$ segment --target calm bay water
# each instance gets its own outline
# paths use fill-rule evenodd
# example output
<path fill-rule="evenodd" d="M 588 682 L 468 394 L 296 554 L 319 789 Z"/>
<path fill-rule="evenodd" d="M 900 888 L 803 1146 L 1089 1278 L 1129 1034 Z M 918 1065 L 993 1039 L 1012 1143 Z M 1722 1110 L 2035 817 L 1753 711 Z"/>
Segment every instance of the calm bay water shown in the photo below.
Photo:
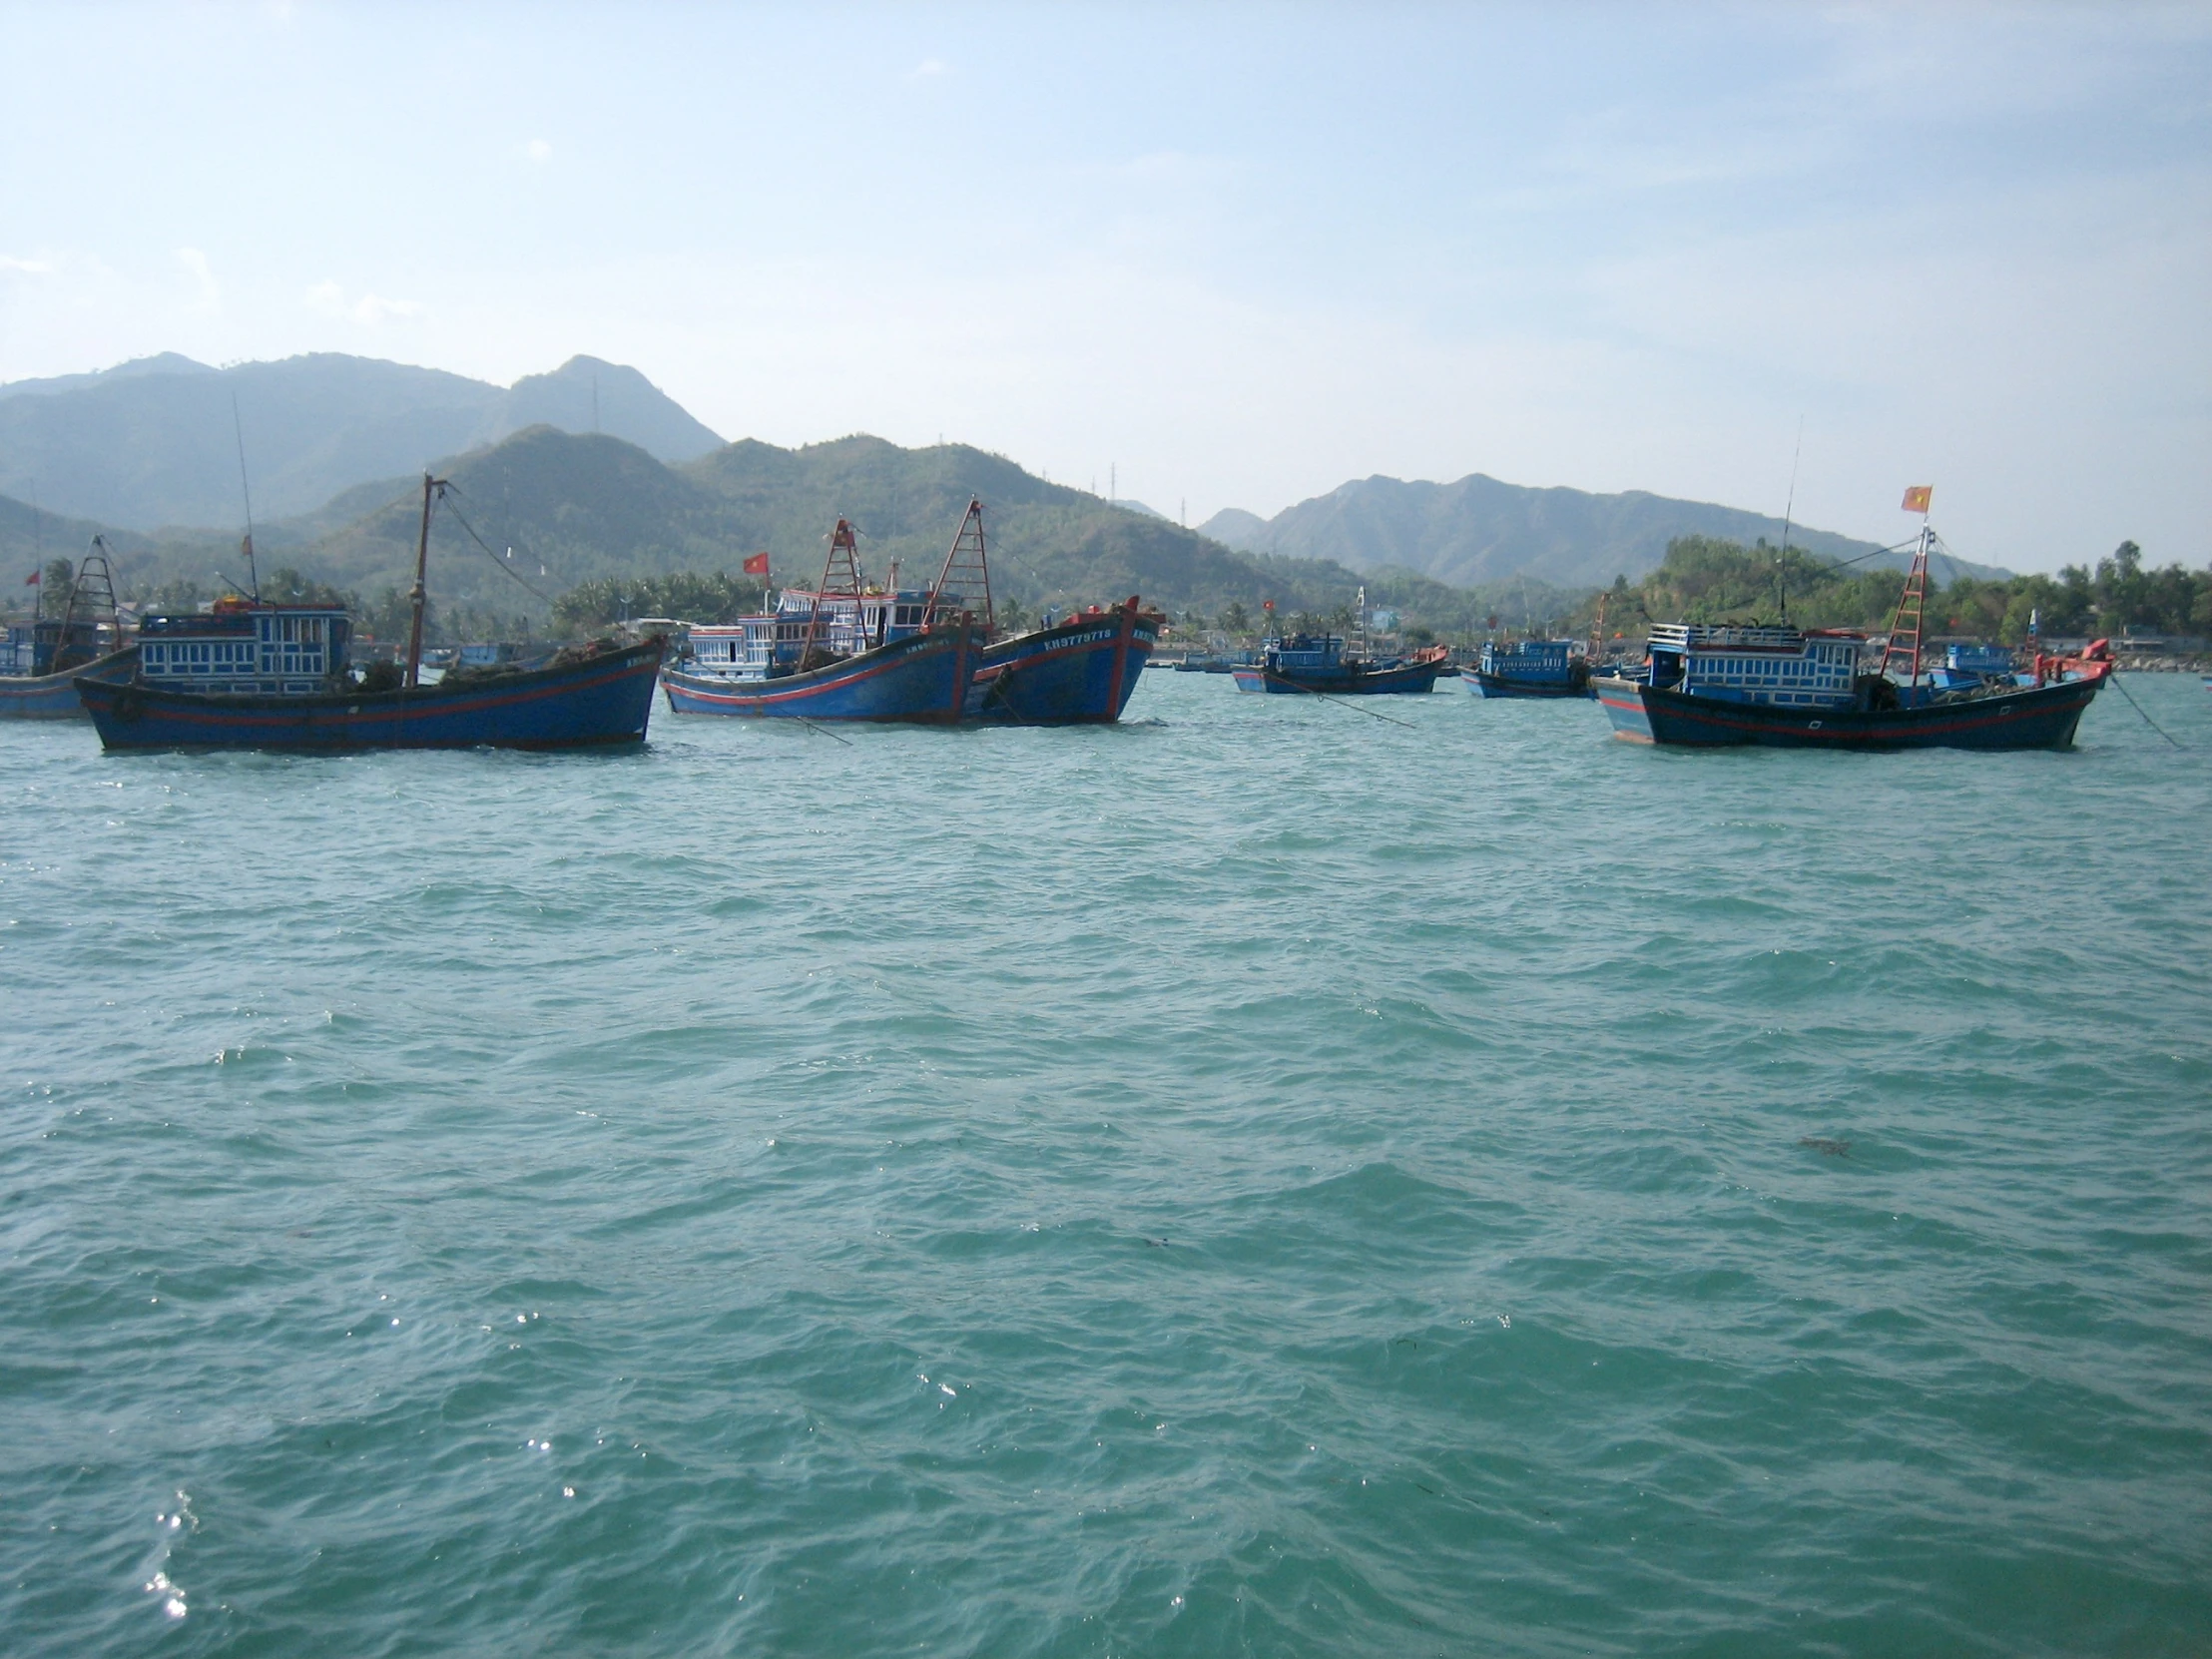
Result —
<path fill-rule="evenodd" d="M 103 757 L 89 729 L 0 729 L 0 1648 L 15 1654 L 788 1653 L 1104 1654 L 2181 1653 L 2212 1649 L 2212 714 L 2195 678 L 2129 678 L 2178 751 L 2108 692 L 2070 755 L 1857 757 L 1663 754 L 1611 743 L 1594 705 L 1480 704 L 1455 690 L 1367 712 L 1153 673 L 1117 731 L 846 734 L 666 718 L 633 756 Z"/>

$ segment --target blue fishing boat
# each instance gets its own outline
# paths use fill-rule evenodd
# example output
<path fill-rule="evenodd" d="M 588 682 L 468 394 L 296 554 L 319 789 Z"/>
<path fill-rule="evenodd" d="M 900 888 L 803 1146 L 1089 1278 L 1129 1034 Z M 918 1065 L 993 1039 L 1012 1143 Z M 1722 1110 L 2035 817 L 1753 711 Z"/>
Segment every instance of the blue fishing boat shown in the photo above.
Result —
<path fill-rule="evenodd" d="M 1030 725 L 1110 724 L 1120 719 L 1165 624 L 1165 616 L 1143 608 L 1138 595 L 1106 609 L 1095 604 L 1056 622 L 1048 611 L 1044 627 L 1004 638 L 997 637 L 981 501 L 972 497 L 937 580 L 936 593 L 960 596 L 956 602 L 981 620 L 984 642 L 964 710 L 967 718 L 990 723 Z M 932 608 L 942 611 L 948 602 L 938 598 Z"/>
<path fill-rule="evenodd" d="M 1491 641 L 1483 645 L 1477 665 L 1459 676 L 1470 691 L 1483 698 L 1579 698 L 1588 696 L 1589 666 L 1587 659 L 1575 652 L 1573 640 L 1524 640 L 1507 643 Z"/>
<path fill-rule="evenodd" d="M 1946 647 L 1943 661 L 1929 671 L 1930 684 L 1946 691 L 1974 689 L 1998 681 L 2018 684 L 2018 667 L 2013 651 L 2006 647 L 1986 644 L 1952 643 Z"/>
<path fill-rule="evenodd" d="M 841 517 L 834 528 L 821 584 L 815 590 L 784 589 L 774 612 L 691 629 L 683 657 L 663 670 L 663 690 L 674 713 L 846 722 L 955 723 L 965 714 L 983 637 L 958 595 L 943 589 L 869 588 L 859 570 L 854 531 Z"/>
<path fill-rule="evenodd" d="M 1864 635 L 1847 631 L 1798 629 L 1785 625 L 1657 625 L 1650 630 L 1648 665 L 1638 674 L 1595 678 L 1592 685 L 1617 737 L 1652 744 L 1877 750 L 1944 747 L 1985 750 L 2064 748 L 2110 671 L 2110 662 L 2091 655 L 2038 667 L 2035 685 L 1991 681 L 1956 690 L 1936 686 L 1921 671 L 1921 621 L 1932 532 L 1925 527 L 1878 673 L 1858 672 Z M 1893 677 L 1893 666 L 1910 666 L 1903 682 Z"/>
<path fill-rule="evenodd" d="M 351 622 L 341 608 L 229 598 L 205 613 L 142 618 L 136 660 L 111 671 L 80 673 L 76 690 L 107 748 L 115 750 L 182 748 L 334 751 L 492 746 L 543 749 L 642 742 L 650 715 L 653 687 L 666 642 L 658 636 L 624 649 L 602 641 L 567 649 L 542 669 L 455 669 L 434 686 L 420 683 L 428 530 L 445 483 L 426 474 L 409 640 L 403 672 L 351 681 L 344 666 Z"/>
<path fill-rule="evenodd" d="M 994 642 L 984 649 L 971 702 L 977 720 L 1030 725 L 1098 724 L 1118 722 L 1135 690 L 1166 619 L 1157 611 L 1145 611 L 1138 596 L 1106 608 L 1093 606 L 1055 625 Z"/>
<path fill-rule="evenodd" d="M 1438 644 L 1407 656 L 1377 659 L 1347 653 L 1342 636 L 1298 634 L 1264 641 L 1260 663 L 1232 671 L 1240 692 L 1299 695 L 1427 695 L 1447 666 L 1448 648 Z"/>
<path fill-rule="evenodd" d="M 79 564 L 59 617 L 34 616 L 31 620 L 9 625 L 0 647 L 0 719 L 57 720 L 86 718 L 74 684 L 81 674 L 97 669 L 110 672 L 127 667 L 133 649 L 124 638 L 103 538 L 94 537 L 93 548 Z"/>
<path fill-rule="evenodd" d="M 107 749 L 220 748 L 319 751 L 485 747 L 546 750 L 643 742 L 665 641 L 657 636 L 633 647 L 612 648 L 601 642 L 564 651 L 548 667 L 510 672 L 482 671 L 451 675 L 440 683 L 378 691 L 341 687 L 303 692 L 230 694 L 158 684 L 150 678 L 84 674 L 78 692 Z M 223 643 L 186 635 L 168 642 L 173 646 Z M 308 621 L 265 614 L 256 621 Z"/>

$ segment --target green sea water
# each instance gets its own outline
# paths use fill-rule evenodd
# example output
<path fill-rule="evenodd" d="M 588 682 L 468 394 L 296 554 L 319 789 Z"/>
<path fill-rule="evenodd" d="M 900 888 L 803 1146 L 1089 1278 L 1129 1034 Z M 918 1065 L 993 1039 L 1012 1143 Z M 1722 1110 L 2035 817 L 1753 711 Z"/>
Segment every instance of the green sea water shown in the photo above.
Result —
<path fill-rule="evenodd" d="M 2067 754 L 1663 753 L 1613 743 L 1594 704 L 1481 703 L 1455 690 L 1371 707 L 1236 695 L 1225 678 L 1151 674 L 1118 730 L 843 733 L 657 716 L 649 747 L 623 756 L 104 757 L 85 727 L 0 729 L 0 1650 L 10 1654 L 1633 1655 L 2204 1653 L 2212 1641 L 2212 705 L 2193 677 L 2123 681 L 2178 748 L 2108 691 Z"/>

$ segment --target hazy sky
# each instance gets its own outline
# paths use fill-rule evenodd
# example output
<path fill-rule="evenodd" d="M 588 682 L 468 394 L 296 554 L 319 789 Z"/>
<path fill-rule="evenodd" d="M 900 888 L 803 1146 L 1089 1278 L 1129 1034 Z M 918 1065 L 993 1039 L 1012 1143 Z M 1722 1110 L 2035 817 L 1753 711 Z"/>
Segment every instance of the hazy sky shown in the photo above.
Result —
<path fill-rule="evenodd" d="M 959 437 L 1083 486 L 1118 466 L 1121 492 L 1196 522 L 1228 504 L 1266 513 L 1369 473 L 1658 491 L 1780 512 L 1802 419 L 1801 521 L 1888 541 L 1907 534 L 1903 486 L 1934 482 L 1937 523 L 1959 555 L 2028 570 L 2098 556 L 2129 535 L 2155 560 L 2212 561 L 2212 8 L 1147 7 L 853 10 L 296 5 L 0 8 L 0 380 L 82 370 L 169 348 L 216 362 L 327 349 L 385 356 L 505 382 L 583 351 L 636 365 L 721 433 L 796 444 L 864 429 L 909 444 Z"/>

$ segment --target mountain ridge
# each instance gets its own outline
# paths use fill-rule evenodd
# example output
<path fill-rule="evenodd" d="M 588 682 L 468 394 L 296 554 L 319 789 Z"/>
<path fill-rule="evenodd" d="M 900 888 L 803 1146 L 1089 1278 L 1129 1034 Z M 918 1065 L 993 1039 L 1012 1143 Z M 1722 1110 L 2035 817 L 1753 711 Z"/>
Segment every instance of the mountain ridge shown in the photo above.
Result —
<path fill-rule="evenodd" d="M 910 450 L 864 433 L 789 449 L 747 438 L 673 468 L 624 440 L 541 425 L 436 461 L 451 493 L 432 521 L 431 588 L 439 606 L 541 618 L 557 593 L 588 582 L 685 571 L 736 572 L 750 554 L 769 551 L 776 581 L 815 581 L 830 527 L 839 515 L 855 523 L 867 574 L 883 580 L 896 562 L 906 585 L 933 581 L 971 494 L 987 502 L 994 592 L 1033 610 L 1142 595 L 1184 620 L 1239 604 L 1256 621 L 1271 598 L 1283 616 L 1347 610 L 1362 585 L 1371 599 L 1438 632 L 1464 630 L 1505 597 L 1459 590 L 1409 572 L 1357 573 L 1330 562 L 1243 554 L 1170 521 L 1034 475 L 1004 456 L 954 443 Z M 410 581 L 420 512 L 420 472 L 355 484 L 309 512 L 262 521 L 256 535 L 262 577 L 287 565 L 311 580 L 358 592 L 369 606 Z M 242 578 L 234 532 L 211 530 L 110 535 L 124 587 L 174 605 L 212 596 L 215 572 Z M 0 551 L 16 554 L 28 508 L 0 512 Z M 1562 595 L 1531 580 L 1531 602 L 1547 612 Z M 60 554 L 60 519 L 45 514 L 46 547 Z"/>
<path fill-rule="evenodd" d="M 1686 534 L 1780 546 L 1783 521 L 1753 511 L 1636 490 L 1604 494 L 1557 486 L 1519 486 L 1477 472 L 1446 483 L 1372 475 L 1301 502 L 1268 519 L 1232 507 L 1216 514 L 1199 528 L 1234 548 L 1331 559 L 1355 570 L 1401 567 L 1453 585 L 1467 586 L 1531 575 L 1567 587 L 1605 586 L 1619 575 L 1635 580 L 1660 566 L 1670 540 Z M 1829 531 L 1789 526 L 1791 545 L 1834 560 L 1904 568 L 1911 556 Z M 1930 561 L 1933 576 L 1945 584 L 1962 575 L 1991 580 L 2011 573 L 1938 553 Z"/>
<path fill-rule="evenodd" d="M 84 376 L 17 382 L 0 390 L 0 494 L 39 501 L 57 513 L 150 534 L 170 528 L 245 521 L 239 477 L 242 438 L 256 515 L 273 519 L 313 510 L 363 479 L 387 477 L 543 422 L 627 437 L 665 461 L 697 458 L 724 441 L 633 368 L 584 355 L 505 387 L 440 370 L 341 353 L 316 353 L 215 369 L 169 352 Z"/>

